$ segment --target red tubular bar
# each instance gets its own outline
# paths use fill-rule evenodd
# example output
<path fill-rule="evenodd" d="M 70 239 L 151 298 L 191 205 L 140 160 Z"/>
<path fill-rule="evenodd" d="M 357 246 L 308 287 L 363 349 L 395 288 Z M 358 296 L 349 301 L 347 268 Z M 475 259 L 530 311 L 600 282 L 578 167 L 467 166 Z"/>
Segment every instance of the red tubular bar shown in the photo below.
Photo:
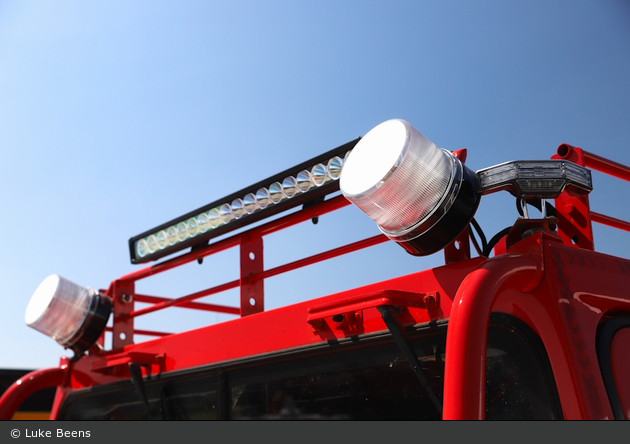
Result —
<path fill-rule="evenodd" d="M 160 263 L 139 270 L 123 276 L 118 280 L 125 281 L 132 281 L 134 282 L 207 256 L 239 245 L 240 241 L 240 233 L 218 242 Z M 279 219 L 274 220 L 268 223 L 252 229 L 248 232 L 254 235 L 263 236 L 286 228 L 310 219 L 314 216 L 319 216 L 336 210 L 351 204 L 341 195 L 333 198 L 297 212 L 289 214 Z"/>
<path fill-rule="evenodd" d="M 59 386 L 65 381 L 67 374 L 67 366 L 60 368 L 51 368 L 38 370 L 28 373 L 13 383 L 4 393 L 0 399 L 0 420 L 11 420 L 15 412 L 20 406 L 29 396 L 38 391 L 45 388 Z"/>
<path fill-rule="evenodd" d="M 305 258 L 267 270 L 257 275 L 255 279 L 263 279 L 274 276 L 312 264 L 336 257 L 352 252 L 385 242 L 389 240 L 385 235 L 381 234 L 350 244 Z"/>
<path fill-rule="evenodd" d="M 591 219 L 592 221 L 619 229 L 630 232 L 630 222 L 628 222 L 618 219 L 602 214 L 591 211 Z"/>
<path fill-rule="evenodd" d="M 507 287 L 520 289 L 526 286 L 531 287 L 537 284 L 542 276 L 542 272 L 533 256 L 512 254 L 489 259 L 468 275 L 461 284 L 453 301 L 447 333 L 443 401 L 443 420 L 469 420 L 485 418 L 485 381 L 487 336 L 492 304 L 497 294 Z"/>
<path fill-rule="evenodd" d="M 627 181 L 630 181 L 630 167 L 621 164 L 594 154 L 577 147 L 566 144 L 562 144 L 558 147 L 557 154 L 558 157 L 564 159 L 569 160 L 576 163 Z"/>
<path fill-rule="evenodd" d="M 263 272 L 257 275 L 255 279 L 263 279 L 274 276 L 309 265 L 385 242 L 389 240 L 385 235 L 381 234 L 347 245 L 292 262 Z M 185 306 L 182 304 L 191 304 L 188 301 L 203 297 L 233 288 L 239 286 L 239 281 L 234 281 L 176 299 L 161 298 L 152 296 L 140 295 L 135 296 L 136 301 L 143 302 L 157 302 L 155 305 L 131 312 L 128 317 L 135 317 L 152 312 L 164 309 L 170 306 Z M 237 308 L 220 306 L 209 304 L 200 304 L 207 310 L 239 315 L 241 311 Z M 207 307 L 214 307 L 211 310 Z"/>
<path fill-rule="evenodd" d="M 177 304 L 178 307 L 207 311 L 223 313 L 234 314 L 238 315 L 241 310 L 237 307 L 232 307 L 212 304 L 193 302 L 189 302 L 185 303 Z M 157 303 L 170 301 L 174 299 L 145 295 L 135 294 L 134 297 L 135 301 L 147 303 Z"/>
<path fill-rule="evenodd" d="M 160 332 L 156 331 L 142 330 L 134 329 L 134 334 L 149 336 L 161 337 L 166 336 L 173 334 L 173 333 Z M 112 332 L 113 328 L 108 326 L 104 329 L 107 331 Z"/>
<path fill-rule="evenodd" d="M 585 166 L 624 180 L 630 181 L 630 167 L 618 163 L 583 150 L 582 151 L 584 158 Z"/>
<path fill-rule="evenodd" d="M 181 304 L 200 298 L 238 287 L 240 284 L 240 280 L 235 280 L 230 282 L 208 289 L 185 296 L 175 299 L 170 299 L 142 309 L 132 311 L 127 317 L 132 318 L 142 315 L 157 311 L 172 306 L 178 306 Z"/>

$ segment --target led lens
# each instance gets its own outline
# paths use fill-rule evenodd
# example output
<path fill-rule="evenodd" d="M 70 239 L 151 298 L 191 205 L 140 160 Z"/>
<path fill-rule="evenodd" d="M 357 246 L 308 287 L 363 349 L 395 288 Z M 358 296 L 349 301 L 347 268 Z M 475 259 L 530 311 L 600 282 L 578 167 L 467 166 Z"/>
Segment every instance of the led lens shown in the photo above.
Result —
<path fill-rule="evenodd" d="M 205 233 L 207 230 L 211 228 L 207 213 L 201 213 L 197 218 L 197 223 L 199 230 L 201 233 Z"/>
<path fill-rule="evenodd" d="M 180 222 L 177 226 L 177 237 L 179 241 L 183 241 L 187 239 L 189 237 L 188 226 L 186 222 Z"/>
<path fill-rule="evenodd" d="M 157 242 L 160 249 L 164 249 L 168 244 L 168 242 L 167 235 L 165 230 L 162 230 L 158 233 L 157 238 Z"/>
<path fill-rule="evenodd" d="M 187 228 L 189 235 L 189 237 L 193 237 L 198 234 L 199 230 L 198 227 L 197 220 L 194 216 L 187 221 Z"/>
<path fill-rule="evenodd" d="M 298 191 L 297 182 L 295 178 L 291 176 L 289 176 L 283 180 L 282 186 L 284 195 L 288 198 L 290 198 L 294 196 Z"/>
<path fill-rule="evenodd" d="M 396 119 L 384 122 L 370 131 L 360 140 L 344 162 L 340 178 L 340 188 L 345 197 L 358 207 L 377 223 L 382 232 L 397 242 L 414 255 L 430 254 L 446 246 L 466 227 L 474 215 L 479 198 L 476 192 L 474 174 L 449 152 L 439 148 L 405 121 Z"/>
<path fill-rule="evenodd" d="M 141 257 L 143 257 L 149 252 L 147 243 L 145 239 L 140 239 L 137 243 L 136 248 L 137 254 Z"/>
<path fill-rule="evenodd" d="M 432 211 L 445 193 L 452 179 L 453 165 L 451 157 L 403 120 L 390 120 L 376 127 L 363 137 L 349 156 L 344 166 L 339 185 L 344 195 L 367 214 L 384 230 L 390 232 L 399 232 L 410 228 Z"/>
<path fill-rule="evenodd" d="M 296 178 L 297 185 L 300 191 L 302 192 L 306 192 L 311 188 L 312 184 L 311 175 L 309 171 L 304 170 L 300 172 L 299 172 Z"/>
<path fill-rule="evenodd" d="M 157 239 L 155 235 L 151 235 L 147 238 L 147 242 L 149 253 L 153 253 L 159 249 Z"/>
<path fill-rule="evenodd" d="M 90 289 L 79 286 L 57 275 L 51 275 L 42 282 L 32 296 L 25 313 L 25 321 L 27 325 L 53 338 L 60 344 L 81 353 L 91 345 L 102 332 L 111 311 L 111 301 L 100 293 Z"/>
<path fill-rule="evenodd" d="M 267 207 L 271 201 L 269 194 L 269 191 L 265 188 L 260 188 L 256 193 L 256 201 L 259 208 L 263 209 Z"/>
<path fill-rule="evenodd" d="M 222 224 L 226 224 L 230 222 L 232 220 L 233 216 L 232 209 L 230 205 L 228 204 L 224 204 L 220 207 L 219 212 L 220 220 Z"/>
<path fill-rule="evenodd" d="M 315 165 L 311 171 L 311 176 L 313 184 L 318 187 L 324 184 L 328 178 L 326 168 L 322 163 Z"/>
<path fill-rule="evenodd" d="M 284 197 L 283 194 L 282 185 L 278 182 L 274 182 L 269 188 L 269 192 L 270 200 L 274 203 L 279 203 L 282 199 Z"/>
<path fill-rule="evenodd" d="M 245 210 L 248 214 L 252 214 L 257 208 L 256 199 L 255 195 L 251 193 L 248 193 L 243 199 L 243 205 Z"/>
<path fill-rule="evenodd" d="M 167 229 L 167 239 L 170 246 L 174 245 L 178 240 L 178 235 L 176 226 L 172 226 Z"/>
<path fill-rule="evenodd" d="M 328 175 L 332 180 L 336 180 L 340 177 L 343 165 L 343 161 L 340 157 L 336 156 L 328 161 L 327 169 Z"/>
<path fill-rule="evenodd" d="M 217 208 L 214 208 L 208 212 L 208 216 L 210 224 L 212 229 L 217 228 L 221 223 L 221 217 Z"/>
<path fill-rule="evenodd" d="M 242 200 L 238 198 L 232 201 L 231 207 L 232 213 L 235 219 L 238 219 L 243 216 L 246 212 L 244 208 L 244 204 Z"/>

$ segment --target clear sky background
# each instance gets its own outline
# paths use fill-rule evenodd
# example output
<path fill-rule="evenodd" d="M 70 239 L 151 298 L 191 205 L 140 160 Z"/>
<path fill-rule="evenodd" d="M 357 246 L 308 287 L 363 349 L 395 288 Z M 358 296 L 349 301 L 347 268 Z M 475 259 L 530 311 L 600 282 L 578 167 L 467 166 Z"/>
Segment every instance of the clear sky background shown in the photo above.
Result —
<path fill-rule="evenodd" d="M 110 281 L 139 268 L 130 264 L 127 241 L 130 237 L 204 205 L 362 135 L 381 122 L 395 117 L 407 120 L 441 148 L 469 148 L 467 164 L 474 170 L 515 159 L 548 159 L 563 141 L 630 166 L 630 2 L 619 0 L 579 1 L 327 1 L 3 1 L 0 7 L 0 368 L 34 368 L 56 366 L 64 348 L 24 324 L 24 313 L 32 292 L 46 276 L 56 273 L 82 285 L 106 289 Z M 443 264 L 443 253 L 424 258 L 410 257 L 400 246 L 390 243 L 266 282 L 267 309 Z M 271 267 L 378 233 L 375 224 L 354 207 L 349 208 L 265 239 L 265 266 Z M 238 277 L 238 252 L 229 252 L 137 284 L 139 292 L 175 298 Z M 629 184 L 595 173 L 591 209 L 630 221 Z M 484 197 L 476 217 L 489 238 L 518 217 L 512 197 L 506 193 Z M 221 321 L 223 316 L 174 309 L 139 320 L 138 327 L 174 331 Z M 595 225 L 596 249 L 629 258 L 630 234 Z M 237 292 L 207 299 L 236 305 Z"/>

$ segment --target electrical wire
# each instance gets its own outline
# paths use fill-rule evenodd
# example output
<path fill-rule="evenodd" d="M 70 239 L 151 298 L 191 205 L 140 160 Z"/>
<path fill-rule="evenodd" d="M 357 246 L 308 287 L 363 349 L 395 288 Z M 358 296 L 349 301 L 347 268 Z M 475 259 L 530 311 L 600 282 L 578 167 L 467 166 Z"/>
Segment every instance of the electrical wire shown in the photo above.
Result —
<path fill-rule="evenodd" d="M 506 235 L 507 235 L 512 228 L 513 227 L 509 226 L 494 235 L 487 245 L 483 252 L 485 257 L 489 257 L 490 254 L 495 245 Z"/>
<path fill-rule="evenodd" d="M 469 236 L 478 255 L 483 257 L 483 251 L 487 243 L 485 235 L 483 231 L 477 221 L 473 218 L 471 221 L 471 225 L 477 233 L 482 244 L 481 248 L 473 232 L 473 230 L 469 230 Z"/>

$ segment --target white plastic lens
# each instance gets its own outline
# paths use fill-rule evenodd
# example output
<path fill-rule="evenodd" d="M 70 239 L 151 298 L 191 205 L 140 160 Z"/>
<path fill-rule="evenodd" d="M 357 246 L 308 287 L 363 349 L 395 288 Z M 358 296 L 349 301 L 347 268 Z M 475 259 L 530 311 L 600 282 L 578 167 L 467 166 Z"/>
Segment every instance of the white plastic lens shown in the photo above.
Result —
<path fill-rule="evenodd" d="M 151 235 L 147 238 L 147 242 L 149 253 L 153 253 L 159 249 L 157 239 L 155 235 Z"/>
<path fill-rule="evenodd" d="M 479 170 L 476 175 L 479 194 L 488 194 L 500 190 L 507 189 L 518 197 L 535 198 L 554 198 L 560 195 L 566 186 L 570 184 L 588 192 L 592 190 L 592 182 L 591 175 L 589 170 L 574 163 L 561 160 L 544 160 L 540 161 L 512 161 Z"/>
<path fill-rule="evenodd" d="M 208 212 L 208 216 L 210 225 L 212 229 L 217 228 L 221 223 L 221 218 L 219 212 L 219 211 L 216 207 Z"/>
<path fill-rule="evenodd" d="M 198 233 L 199 229 L 198 228 L 197 220 L 195 217 L 191 218 L 187 221 L 187 229 L 190 237 L 194 237 Z"/>
<path fill-rule="evenodd" d="M 340 157 L 336 156 L 329 160 L 327 167 L 328 176 L 333 180 L 336 180 L 340 177 L 343 165 L 343 161 Z"/>
<path fill-rule="evenodd" d="M 282 200 L 284 196 L 283 195 L 282 185 L 278 182 L 274 182 L 269 188 L 269 194 L 270 198 L 273 203 L 277 203 L 281 201 Z"/>
<path fill-rule="evenodd" d="M 141 239 L 137 242 L 136 249 L 138 256 L 143 257 L 148 253 L 148 248 L 147 243 L 145 239 Z"/>
<path fill-rule="evenodd" d="M 242 200 L 238 198 L 234 200 L 233 199 L 231 206 L 232 213 L 235 219 L 238 219 L 243 216 L 246 212 L 244 208 L 244 204 Z"/>
<path fill-rule="evenodd" d="M 245 211 L 249 214 L 251 214 L 257 209 L 256 198 L 253 193 L 248 193 L 243 199 L 243 204 Z"/>
<path fill-rule="evenodd" d="M 197 218 L 197 223 L 199 230 L 201 233 L 205 233 L 207 230 L 211 228 L 210 225 L 207 213 L 201 213 Z"/>
<path fill-rule="evenodd" d="M 226 224 L 230 222 L 232 220 L 233 216 L 232 209 L 230 205 L 231 204 L 224 204 L 220 207 L 219 212 L 220 220 L 222 224 Z"/>
<path fill-rule="evenodd" d="M 452 179 L 454 165 L 451 154 L 437 147 L 408 123 L 402 120 L 395 119 L 384 122 L 367 133 L 357 144 L 345 161 L 340 180 L 340 187 L 345 197 L 355 204 L 379 225 L 386 233 L 397 233 L 409 229 L 431 213 L 446 194 Z"/>
<path fill-rule="evenodd" d="M 299 172 L 296 178 L 297 185 L 299 189 L 301 192 L 305 192 L 309 190 L 311 188 L 312 184 L 311 175 L 309 171 L 304 170 L 300 172 Z"/>
<path fill-rule="evenodd" d="M 158 245 L 160 249 L 164 249 L 168 244 L 168 242 L 167 235 L 165 230 L 161 230 L 157 235 L 157 239 Z"/>
<path fill-rule="evenodd" d="M 70 341 L 82 326 L 88 314 L 94 294 L 86 288 L 77 285 L 57 275 L 51 275 L 44 280 L 35 291 L 27 307 L 25 315 L 25 321 L 27 325 L 51 337 L 64 346 L 72 345 Z"/>
<path fill-rule="evenodd" d="M 260 188 L 256 193 L 256 201 L 259 208 L 263 209 L 267 207 L 271 201 L 269 194 L 269 191 L 265 188 Z"/>
<path fill-rule="evenodd" d="M 284 195 L 288 198 L 292 197 L 298 192 L 297 183 L 295 178 L 291 176 L 289 176 L 283 180 L 282 186 Z"/>
<path fill-rule="evenodd" d="M 177 226 L 177 236 L 179 241 L 183 241 L 187 239 L 189 236 L 188 227 L 186 223 L 187 222 L 180 222 Z"/>
<path fill-rule="evenodd" d="M 178 237 L 177 228 L 173 226 L 172 226 L 167 229 L 167 238 L 169 245 L 173 245 L 178 242 Z"/>
<path fill-rule="evenodd" d="M 327 174 L 326 167 L 320 163 L 315 166 L 311 171 L 311 175 L 313 184 L 318 187 L 322 185 L 326 182 L 327 178 Z"/>

